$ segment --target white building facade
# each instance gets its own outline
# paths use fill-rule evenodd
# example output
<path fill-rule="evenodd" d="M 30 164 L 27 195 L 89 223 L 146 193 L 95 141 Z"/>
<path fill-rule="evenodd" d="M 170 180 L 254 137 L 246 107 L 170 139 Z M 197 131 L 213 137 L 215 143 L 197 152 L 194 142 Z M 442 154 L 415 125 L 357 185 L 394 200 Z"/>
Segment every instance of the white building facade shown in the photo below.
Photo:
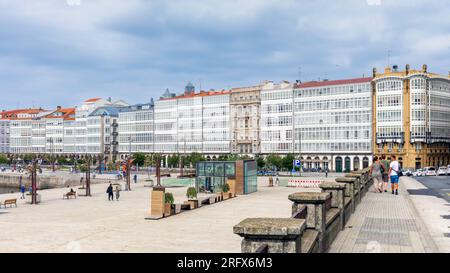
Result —
<path fill-rule="evenodd" d="M 154 153 L 154 104 L 153 103 L 135 105 L 122 108 L 119 112 L 118 124 L 119 146 L 119 152 L 121 155 L 140 152 L 145 153 Z"/>
<path fill-rule="evenodd" d="M 371 162 L 372 149 L 371 144 L 371 126 L 372 122 L 371 115 L 371 78 L 357 79 L 290 84 L 286 82 L 276 85 L 269 83 L 264 86 L 261 92 L 261 145 L 263 154 L 293 154 L 301 159 L 305 169 L 327 169 L 339 172 L 357 170 L 369 166 Z"/>

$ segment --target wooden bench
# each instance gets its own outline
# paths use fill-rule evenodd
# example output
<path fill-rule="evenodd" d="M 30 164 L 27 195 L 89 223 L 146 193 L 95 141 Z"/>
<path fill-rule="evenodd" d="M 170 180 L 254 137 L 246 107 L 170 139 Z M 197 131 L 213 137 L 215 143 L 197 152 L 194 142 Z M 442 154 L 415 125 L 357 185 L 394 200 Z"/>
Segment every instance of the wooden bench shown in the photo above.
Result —
<path fill-rule="evenodd" d="M 11 208 L 13 204 L 14 205 L 15 205 L 16 208 L 17 206 L 17 199 L 6 199 L 3 203 L 3 205 L 6 209 L 6 207 L 8 204 Z"/>
<path fill-rule="evenodd" d="M 72 197 L 76 198 L 77 196 L 76 197 L 76 193 L 75 191 L 73 192 L 69 192 L 63 195 L 63 199 L 65 198 L 70 199 L 68 198 Z"/>

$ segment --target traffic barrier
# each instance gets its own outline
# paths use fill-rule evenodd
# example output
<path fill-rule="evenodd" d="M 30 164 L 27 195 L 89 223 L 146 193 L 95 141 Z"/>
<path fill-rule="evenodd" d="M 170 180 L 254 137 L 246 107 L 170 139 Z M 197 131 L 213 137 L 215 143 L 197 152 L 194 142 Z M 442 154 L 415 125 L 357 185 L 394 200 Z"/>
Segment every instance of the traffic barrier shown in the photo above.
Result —
<path fill-rule="evenodd" d="M 289 179 L 288 182 L 288 187 L 307 188 L 319 188 L 319 185 L 323 182 L 325 181 L 321 180 L 316 180 L 298 179 Z"/>

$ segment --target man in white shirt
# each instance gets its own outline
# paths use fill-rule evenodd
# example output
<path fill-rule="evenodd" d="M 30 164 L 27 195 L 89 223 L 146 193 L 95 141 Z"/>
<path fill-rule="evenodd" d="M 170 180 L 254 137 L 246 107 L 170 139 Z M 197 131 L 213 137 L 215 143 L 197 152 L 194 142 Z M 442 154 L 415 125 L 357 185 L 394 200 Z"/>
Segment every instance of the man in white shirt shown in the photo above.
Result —
<path fill-rule="evenodd" d="M 396 159 L 396 157 L 395 155 L 391 155 L 391 162 L 389 168 L 389 175 L 391 182 L 392 195 L 393 194 L 398 195 L 398 187 L 399 177 L 400 167 L 399 163 Z"/>

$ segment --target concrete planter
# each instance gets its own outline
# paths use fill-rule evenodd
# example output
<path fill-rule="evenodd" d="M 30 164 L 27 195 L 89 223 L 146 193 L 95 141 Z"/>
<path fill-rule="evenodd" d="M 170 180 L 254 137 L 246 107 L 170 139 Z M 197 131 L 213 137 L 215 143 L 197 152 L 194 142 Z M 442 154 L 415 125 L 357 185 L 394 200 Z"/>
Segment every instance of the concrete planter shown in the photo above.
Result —
<path fill-rule="evenodd" d="M 170 203 L 165 203 L 165 207 L 164 216 L 167 217 L 171 215 L 172 214 L 172 210 L 171 205 Z"/>
<path fill-rule="evenodd" d="M 188 202 L 190 206 L 191 210 L 194 209 L 200 208 L 199 207 L 199 201 L 195 199 L 192 199 L 188 200 Z"/>

